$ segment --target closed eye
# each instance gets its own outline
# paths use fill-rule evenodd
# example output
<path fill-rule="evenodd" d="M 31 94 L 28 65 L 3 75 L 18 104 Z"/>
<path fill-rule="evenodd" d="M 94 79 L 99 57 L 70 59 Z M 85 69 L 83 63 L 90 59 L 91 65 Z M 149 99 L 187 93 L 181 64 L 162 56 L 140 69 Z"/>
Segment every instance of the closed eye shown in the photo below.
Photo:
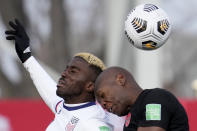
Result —
<path fill-rule="evenodd" d="M 70 74 L 74 74 L 79 72 L 80 70 L 80 69 L 74 66 L 67 66 L 65 70 L 67 70 Z"/>
<path fill-rule="evenodd" d="M 81 70 L 79 68 L 72 66 L 70 68 L 70 72 L 73 73 L 77 73 Z"/>
<path fill-rule="evenodd" d="M 78 71 L 79 70 L 71 69 L 70 72 L 73 73 L 77 73 Z"/>

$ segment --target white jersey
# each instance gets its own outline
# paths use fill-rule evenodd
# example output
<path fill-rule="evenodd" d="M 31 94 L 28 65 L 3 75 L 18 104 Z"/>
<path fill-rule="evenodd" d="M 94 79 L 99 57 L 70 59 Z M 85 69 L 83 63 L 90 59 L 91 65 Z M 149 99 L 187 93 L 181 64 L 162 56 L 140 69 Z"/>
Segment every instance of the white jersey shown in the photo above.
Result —
<path fill-rule="evenodd" d="M 31 56 L 24 64 L 24 66 L 27 70 L 29 72 L 34 84 L 36 87 L 40 95 L 45 102 L 55 115 L 55 118 L 47 128 L 46 131 L 113 131 L 122 131 L 124 122 L 123 118 L 121 118 L 110 113 L 104 111 L 100 105 L 95 103 L 96 102 L 91 102 L 76 104 L 66 104 L 63 99 L 57 96 L 56 93 L 56 83 L 43 69 L 33 56 Z"/>
<path fill-rule="evenodd" d="M 102 111 L 102 109 L 99 109 L 98 104 L 97 106 L 95 102 L 90 102 L 79 104 L 65 104 L 63 101 L 63 100 L 58 102 L 56 108 L 55 106 L 56 113 L 54 121 L 48 126 L 47 131 L 52 131 L 56 130 L 61 131 L 89 131 L 103 131 L 101 130 L 111 131 L 113 130 L 111 125 L 105 123 L 104 121 L 106 118 L 105 112 Z"/>

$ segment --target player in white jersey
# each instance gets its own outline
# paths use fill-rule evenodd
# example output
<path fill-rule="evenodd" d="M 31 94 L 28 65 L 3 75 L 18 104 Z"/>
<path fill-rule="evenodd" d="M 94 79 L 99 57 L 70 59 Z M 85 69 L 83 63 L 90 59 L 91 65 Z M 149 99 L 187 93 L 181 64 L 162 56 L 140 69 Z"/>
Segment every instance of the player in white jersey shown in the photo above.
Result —
<path fill-rule="evenodd" d="M 93 90 L 94 88 L 94 83 L 97 77 L 102 71 L 105 68 L 103 63 L 100 59 L 93 55 L 89 53 L 82 53 L 76 54 L 73 58 L 69 63 L 66 68 L 63 72 L 57 85 L 51 78 L 43 69 L 32 55 L 29 46 L 30 40 L 23 27 L 16 19 L 15 22 L 9 22 L 9 24 L 13 29 L 5 32 L 7 35 L 6 39 L 11 40 L 15 40 L 16 51 L 20 59 L 29 73 L 38 91 L 42 98 L 49 107 L 55 114 L 54 121 L 47 127 L 46 131 L 110 131 L 114 130 L 121 131 L 123 126 L 123 122 L 122 118 L 115 116 L 111 116 L 112 114 L 105 112 L 99 105 L 95 103 L 95 98 Z M 113 121 L 111 118 L 113 117 Z"/>

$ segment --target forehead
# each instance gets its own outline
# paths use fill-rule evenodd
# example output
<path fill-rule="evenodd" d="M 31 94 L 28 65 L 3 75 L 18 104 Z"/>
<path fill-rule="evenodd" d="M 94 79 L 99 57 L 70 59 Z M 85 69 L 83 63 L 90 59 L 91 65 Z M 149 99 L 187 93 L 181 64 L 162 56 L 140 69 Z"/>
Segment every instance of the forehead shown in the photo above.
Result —
<path fill-rule="evenodd" d="M 73 69 L 78 69 L 81 73 L 82 74 L 86 75 L 86 76 L 90 75 L 91 71 L 91 68 L 89 67 L 89 63 L 88 63 L 83 59 L 79 57 L 76 57 L 72 58 L 72 59 L 68 64 L 67 66 Z"/>
<path fill-rule="evenodd" d="M 113 93 L 117 93 L 119 90 L 119 86 L 116 82 L 114 78 L 109 75 L 107 77 L 103 76 L 105 77 L 101 76 L 102 78 L 103 79 L 98 79 L 97 83 L 96 84 L 96 92 L 94 92 L 98 95 L 104 94 L 107 95 L 113 95 Z"/>
<path fill-rule="evenodd" d="M 110 94 L 108 93 L 112 92 L 110 87 L 109 86 L 111 85 L 104 83 L 106 84 L 102 84 L 98 85 L 100 86 L 96 92 L 96 94 L 100 96 L 101 95 L 106 94 Z"/>
<path fill-rule="evenodd" d="M 89 65 L 86 61 L 79 57 L 76 57 L 72 58 L 72 59 L 68 64 L 68 66 L 74 66 L 80 68 L 84 69 L 82 68 L 88 68 L 89 66 Z"/>

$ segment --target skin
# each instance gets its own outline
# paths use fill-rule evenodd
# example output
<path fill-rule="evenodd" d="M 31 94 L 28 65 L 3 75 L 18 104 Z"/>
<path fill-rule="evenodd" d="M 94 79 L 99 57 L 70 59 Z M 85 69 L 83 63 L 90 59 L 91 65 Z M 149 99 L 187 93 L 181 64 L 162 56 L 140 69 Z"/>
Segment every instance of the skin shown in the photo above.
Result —
<path fill-rule="evenodd" d="M 136 130 L 139 131 L 167 131 L 165 129 L 158 127 L 140 127 Z"/>
<path fill-rule="evenodd" d="M 112 67 L 103 71 L 99 76 L 96 81 L 95 86 L 95 95 L 97 100 L 101 105 L 102 107 L 108 111 L 113 113 L 119 116 L 123 116 L 128 114 L 132 108 L 132 107 L 140 93 L 143 91 L 136 82 L 132 75 L 126 70 L 122 68 L 118 67 Z M 165 130 L 159 127 L 140 127 L 136 130 L 141 131 L 165 131 Z"/>
<path fill-rule="evenodd" d="M 89 65 L 86 61 L 79 57 L 74 57 L 68 64 L 66 67 L 66 69 L 62 72 L 61 77 L 58 82 L 57 87 L 56 94 L 64 99 L 66 103 L 70 104 L 74 104 L 88 102 L 95 101 L 94 92 L 93 93 L 94 86 L 94 82 L 96 78 L 93 71 L 89 66 Z"/>

